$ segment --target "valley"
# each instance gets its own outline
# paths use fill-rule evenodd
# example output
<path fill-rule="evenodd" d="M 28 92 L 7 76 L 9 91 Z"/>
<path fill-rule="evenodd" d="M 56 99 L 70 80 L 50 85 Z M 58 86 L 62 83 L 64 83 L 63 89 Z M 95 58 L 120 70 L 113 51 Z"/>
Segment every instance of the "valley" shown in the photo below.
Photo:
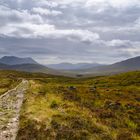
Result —
<path fill-rule="evenodd" d="M 5 56 L 1 58 L 0 59 L 0 70 L 13 70 L 20 71 L 41 73 L 54 75 L 72 77 L 87 77 L 100 76 L 111 75 L 125 72 L 134 71 L 139 71 L 140 69 L 140 56 L 135 57 L 131 58 L 115 63 L 107 65 L 103 64 L 93 63 L 79 63 L 75 64 L 69 63 L 62 63 L 56 64 L 44 65 L 39 63 L 33 59 L 29 57 L 22 58 L 13 56 Z"/>

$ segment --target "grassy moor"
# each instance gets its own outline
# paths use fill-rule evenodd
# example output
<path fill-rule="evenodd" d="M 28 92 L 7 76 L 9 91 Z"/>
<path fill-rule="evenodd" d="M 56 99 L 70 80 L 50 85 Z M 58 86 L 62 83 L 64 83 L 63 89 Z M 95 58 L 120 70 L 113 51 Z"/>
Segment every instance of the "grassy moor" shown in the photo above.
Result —
<path fill-rule="evenodd" d="M 9 81 L 11 79 L 11 75 L 15 77 L 15 79 L 27 79 L 30 85 L 24 97 L 23 104 L 21 108 L 20 115 L 20 120 L 19 129 L 16 140 L 140 140 L 140 76 L 140 72 L 137 71 L 110 76 L 99 77 L 85 78 L 72 78 L 59 76 L 55 76 L 42 74 L 34 74 L 22 72 L 6 71 L 8 72 L 1 71 L 1 75 L 5 75 L 1 81 L 9 77 Z M 0 83 L 1 86 L 4 83 Z"/>

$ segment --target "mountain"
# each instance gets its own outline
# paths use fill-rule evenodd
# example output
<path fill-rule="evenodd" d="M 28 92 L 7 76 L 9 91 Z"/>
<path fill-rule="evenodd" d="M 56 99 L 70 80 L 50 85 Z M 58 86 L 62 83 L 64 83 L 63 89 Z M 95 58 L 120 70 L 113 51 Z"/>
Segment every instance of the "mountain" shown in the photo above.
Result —
<path fill-rule="evenodd" d="M 59 70 L 76 70 L 83 69 L 87 69 L 99 66 L 103 66 L 101 64 L 95 63 L 79 63 L 75 64 L 69 63 L 60 63 L 58 64 L 50 64 L 46 65 L 47 67 Z"/>
<path fill-rule="evenodd" d="M 0 63 L 0 69 L 4 69 L 8 66 L 6 64 Z"/>
<path fill-rule="evenodd" d="M 74 76 L 81 76 L 81 74 L 86 76 L 87 75 L 105 75 L 118 73 L 132 71 L 140 70 L 140 56 L 133 58 L 122 61 L 111 65 L 102 66 L 101 64 L 99 67 L 97 63 L 97 65 L 84 63 L 76 64 L 62 63 L 61 65 L 59 64 L 58 63 L 57 70 L 52 68 L 47 67 L 43 65 L 38 64 L 37 62 L 32 59 L 28 59 L 31 60 L 32 60 L 33 64 L 31 64 L 30 65 L 31 61 L 28 62 L 24 60 L 28 60 L 27 58 L 23 58 L 11 57 L 4 57 L 1 59 L 0 60 L 5 60 L 10 58 L 15 59 L 13 60 L 17 59 L 18 62 L 16 62 L 9 60 L 10 61 L 6 63 L 10 63 L 10 65 L 5 63 L 7 62 L 5 61 L 0 61 L 0 69 L 3 70 L 14 70 L 21 71 L 34 72 L 38 72 L 50 74 L 57 75 Z M 13 63 L 17 63 L 15 64 L 17 65 L 12 65 Z M 63 69 L 65 68 L 67 70 L 62 70 L 63 67 Z M 23 64 L 16 64 L 19 63 L 19 62 Z M 61 70 L 59 69 L 60 67 L 61 69 Z M 24 61 L 21 61 L 22 60 Z"/>
<path fill-rule="evenodd" d="M 1 63 L 9 65 L 14 65 L 27 64 L 38 64 L 36 61 L 29 57 L 25 58 L 21 58 L 13 56 L 5 56 L 0 59 L 0 63 Z"/>
<path fill-rule="evenodd" d="M 52 73 L 56 73 L 54 72 L 58 73 L 56 71 L 46 67 L 46 66 L 41 65 L 31 58 L 29 57 L 25 58 L 21 58 L 13 56 L 5 56 L 1 58 L 0 61 L 0 69 L 3 70 L 15 70 L 20 71 L 35 72 L 50 73 L 50 74 Z"/>
<path fill-rule="evenodd" d="M 95 74 L 102 75 L 109 74 L 118 73 L 132 71 L 140 70 L 140 56 L 132 58 L 131 58 L 120 62 L 105 66 L 101 66 L 88 69 L 84 70 L 82 70 L 79 72 L 86 74 Z"/>
<path fill-rule="evenodd" d="M 55 70 L 51 68 L 49 68 L 36 62 L 36 61 L 31 58 L 27 57 L 29 58 L 21 58 L 13 56 L 5 56 L 1 58 L 0 61 L 0 70 L 15 70 L 19 71 L 34 72 L 44 73 L 48 74 L 57 75 L 62 75 L 71 76 L 71 74 L 67 73 L 66 73 L 62 71 Z"/>

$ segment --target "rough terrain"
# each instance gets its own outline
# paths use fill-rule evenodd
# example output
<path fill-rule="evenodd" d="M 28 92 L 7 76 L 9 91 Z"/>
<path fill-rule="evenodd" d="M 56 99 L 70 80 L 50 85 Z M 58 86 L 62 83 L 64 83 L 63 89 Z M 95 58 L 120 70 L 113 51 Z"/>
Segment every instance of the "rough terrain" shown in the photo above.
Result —
<path fill-rule="evenodd" d="M 22 82 L 15 88 L 11 90 L 10 90 L 4 94 L 0 96 L 0 140 L 15 140 L 16 138 L 17 133 L 18 129 L 19 121 L 19 114 L 20 110 L 23 100 L 24 94 L 28 87 L 28 81 L 24 80 L 22 80 Z"/>

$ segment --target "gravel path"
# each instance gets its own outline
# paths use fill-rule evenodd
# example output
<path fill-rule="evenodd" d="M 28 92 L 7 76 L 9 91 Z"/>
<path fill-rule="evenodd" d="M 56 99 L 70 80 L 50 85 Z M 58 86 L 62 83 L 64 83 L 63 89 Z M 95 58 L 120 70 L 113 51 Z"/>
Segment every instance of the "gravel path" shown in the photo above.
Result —
<path fill-rule="evenodd" d="M 18 129 L 19 121 L 19 114 L 20 110 L 23 100 L 24 94 L 28 87 L 28 81 L 26 80 L 22 80 L 22 82 L 14 89 L 10 90 L 4 94 L 0 96 L 0 140 L 15 140 L 16 138 L 17 133 Z"/>

